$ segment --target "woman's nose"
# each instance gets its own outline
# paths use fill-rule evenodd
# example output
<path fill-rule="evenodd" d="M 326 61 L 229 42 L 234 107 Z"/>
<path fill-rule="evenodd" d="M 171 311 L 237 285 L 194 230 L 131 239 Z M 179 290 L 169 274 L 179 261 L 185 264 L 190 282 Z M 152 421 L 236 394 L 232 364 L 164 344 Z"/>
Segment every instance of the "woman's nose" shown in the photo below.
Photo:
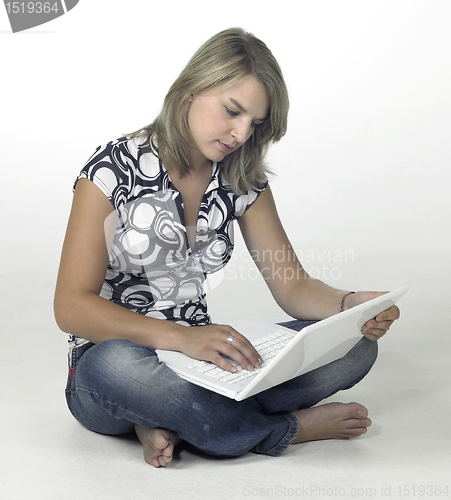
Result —
<path fill-rule="evenodd" d="M 251 124 L 243 121 L 244 122 L 237 123 L 232 131 L 232 135 L 240 144 L 244 144 L 247 140 L 252 134 L 253 130 Z"/>

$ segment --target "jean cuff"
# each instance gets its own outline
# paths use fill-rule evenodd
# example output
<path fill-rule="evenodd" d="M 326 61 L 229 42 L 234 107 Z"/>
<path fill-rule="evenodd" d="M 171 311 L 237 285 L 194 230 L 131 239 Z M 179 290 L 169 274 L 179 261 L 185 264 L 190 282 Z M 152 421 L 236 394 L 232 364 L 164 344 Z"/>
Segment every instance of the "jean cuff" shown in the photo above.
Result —
<path fill-rule="evenodd" d="M 290 413 L 282 415 L 289 423 L 289 427 L 287 432 L 280 442 L 276 446 L 266 453 L 267 455 L 276 457 L 282 454 L 288 446 L 290 446 L 293 441 L 298 433 L 299 425 L 297 418 L 293 414 Z"/>

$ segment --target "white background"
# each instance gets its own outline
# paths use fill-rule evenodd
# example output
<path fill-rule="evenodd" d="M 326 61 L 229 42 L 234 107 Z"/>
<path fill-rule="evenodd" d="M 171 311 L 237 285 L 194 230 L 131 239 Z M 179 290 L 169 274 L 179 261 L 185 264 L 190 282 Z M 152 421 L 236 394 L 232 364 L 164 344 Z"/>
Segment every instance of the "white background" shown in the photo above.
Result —
<path fill-rule="evenodd" d="M 96 146 L 149 123 L 159 111 L 167 89 L 196 49 L 209 37 L 227 27 L 240 26 L 264 40 L 280 63 L 290 92 L 289 132 L 271 151 L 268 160 L 276 175 L 271 182 L 282 221 L 298 254 L 305 257 L 305 267 L 333 286 L 346 289 L 392 289 L 408 283 L 411 288 L 402 305 L 402 319 L 380 349 L 388 360 L 408 355 L 420 369 L 428 358 L 430 380 L 449 380 L 449 370 L 434 362 L 450 349 L 448 321 L 450 254 L 451 68 L 451 2 L 446 0 L 266 1 L 217 2 L 196 0 L 178 3 L 137 0 L 82 0 L 72 11 L 57 20 L 22 33 L 12 34 L 4 8 L 0 8 L 1 97 L 0 132 L 1 145 L 0 216 L 2 224 L 0 254 L 2 348 L 11 365 L 2 365 L 2 392 L 15 395 L 30 387 L 24 378 L 40 368 L 50 381 L 47 394 L 58 413 L 63 403 L 53 395 L 64 383 L 66 336 L 58 331 L 52 316 L 52 299 L 60 251 L 70 207 L 73 180 Z M 226 270 L 222 284 L 212 291 L 210 307 L 215 320 L 224 322 L 251 312 L 275 321 L 285 317 L 272 300 L 244 254 L 242 243 L 237 237 L 237 259 L 229 265 L 242 276 L 234 281 Z M 31 402 L 22 401 L 6 417 L 5 429 L 22 422 Z M 44 413 L 41 399 L 36 395 L 35 408 Z M 25 346 L 33 344 L 40 340 L 32 354 Z M 37 362 L 51 352 L 50 361 Z M 441 397 L 449 400 L 447 385 Z M 449 415 L 449 408 L 433 414 Z M 407 436 L 402 442 L 409 449 Z"/>
<path fill-rule="evenodd" d="M 7 266 L 33 277 L 38 249 L 47 265 L 45 276 L 53 279 L 70 204 L 72 181 L 96 146 L 151 122 L 160 109 L 166 91 L 194 51 L 210 36 L 230 26 L 242 26 L 264 40 L 281 64 L 290 92 L 289 134 L 270 152 L 269 161 L 276 175 L 272 183 L 282 221 L 306 268 L 335 286 L 346 288 L 390 289 L 408 282 L 414 290 L 431 293 L 435 285 L 445 282 L 446 269 L 435 267 L 448 254 L 449 234 L 445 219 L 449 213 L 450 168 L 450 30 L 451 3 L 447 1 L 337 1 L 299 2 L 295 9 L 292 2 L 243 1 L 236 5 L 213 6 L 210 2 L 195 1 L 184 6 L 140 1 L 81 1 L 72 11 L 57 20 L 25 32 L 10 35 L 6 12 L 0 12 L 2 67 L 2 108 L 0 133 L 2 141 L 2 195 L 0 203 L 10 249 L 15 248 Z M 263 284 L 246 270 L 245 275 L 259 291 Z M 45 247 L 31 243 L 44 237 Z"/>

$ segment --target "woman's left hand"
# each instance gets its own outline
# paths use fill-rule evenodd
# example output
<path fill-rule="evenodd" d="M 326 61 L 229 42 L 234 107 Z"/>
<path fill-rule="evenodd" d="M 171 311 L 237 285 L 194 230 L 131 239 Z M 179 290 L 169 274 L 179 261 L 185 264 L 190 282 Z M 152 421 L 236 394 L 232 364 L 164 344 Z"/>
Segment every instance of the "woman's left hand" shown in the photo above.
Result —
<path fill-rule="evenodd" d="M 386 334 L 393 322 L 400 317 L 400 309 L 395 305 L 390 308 L 380 313 L 374 318 L 365 323 L 362 328 L 362 334 L 370 340 L 379 340 L 382 336 Z M 346 297 L 345 306 L 345 310 L 385 294 L 386 292 L 357 292 Z"/>

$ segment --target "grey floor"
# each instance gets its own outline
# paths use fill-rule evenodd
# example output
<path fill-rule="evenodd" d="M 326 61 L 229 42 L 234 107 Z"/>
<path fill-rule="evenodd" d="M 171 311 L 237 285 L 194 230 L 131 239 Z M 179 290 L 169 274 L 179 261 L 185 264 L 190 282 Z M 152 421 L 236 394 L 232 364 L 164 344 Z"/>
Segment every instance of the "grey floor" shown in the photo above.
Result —
<path fill-rule="evenodd" d="M 6 499 L 109 499 L 180 498 L 253 498 L 257 497 L 364 498 L 423 498 L 427 491 L 437 494 L 450 487 L 449 470 L 451 463 L 449 417 L 451 413 L 449 354 L 451 343 L 445 311 L 449 296 L 439 276 L 447 264 L 445 256 L 430 256 L 428 268 L 411 273 L 419 257 L 414 254 L 394 257 L 398 262 L 397 284 L 409 283 L 412 287 L 401 303 L 402 317 L 380 344 L 380 356 L 373 370 L 361 384 L 330 399 L 334 401 L 358 401 L 367 406 L 374 423 L 367 435 L 356 440 L 317 442 L 293 446 L 278 459 L 250 454 L 234 459 L 214 459 L 182 445 L 169 468 L 157 470 L 143 462 L 141 447 L 137 439 L 101 436 L 87 431 L 73 419 L 66 408 L 63 394 L 66 375 L 66 336 L 57 329 L 52 314 L 53 287 L 68 207 L 64 204 L 60 213 L 42 223 L 48 225 L 45 240 L 36 228 L 45 218 L 34 212 L 31 218 L 37 224 L 31 224 L 27 203 L 16 207 L 15 223 L 28 224 L 37 259 L 27 267 L 25 240 L 12 222 L 6 223 L 7 244 L 1 249 L 8 266 L 1 270 L 3 285 L 1 305 L 1 438 L 0 497 Z M 251 283 L 251 291 L 231 280 L 226 280 L 211 292 L 212 313 L 224 318 L 252 311 L 277 320 L 278 313 L 266 294 L 259 296 L 260 283 Z M 366 258 L 354 264 L 355 279 L 361 279 Z M 8 222 L 8 208 L 3 207 L 3 214 Z"/>

